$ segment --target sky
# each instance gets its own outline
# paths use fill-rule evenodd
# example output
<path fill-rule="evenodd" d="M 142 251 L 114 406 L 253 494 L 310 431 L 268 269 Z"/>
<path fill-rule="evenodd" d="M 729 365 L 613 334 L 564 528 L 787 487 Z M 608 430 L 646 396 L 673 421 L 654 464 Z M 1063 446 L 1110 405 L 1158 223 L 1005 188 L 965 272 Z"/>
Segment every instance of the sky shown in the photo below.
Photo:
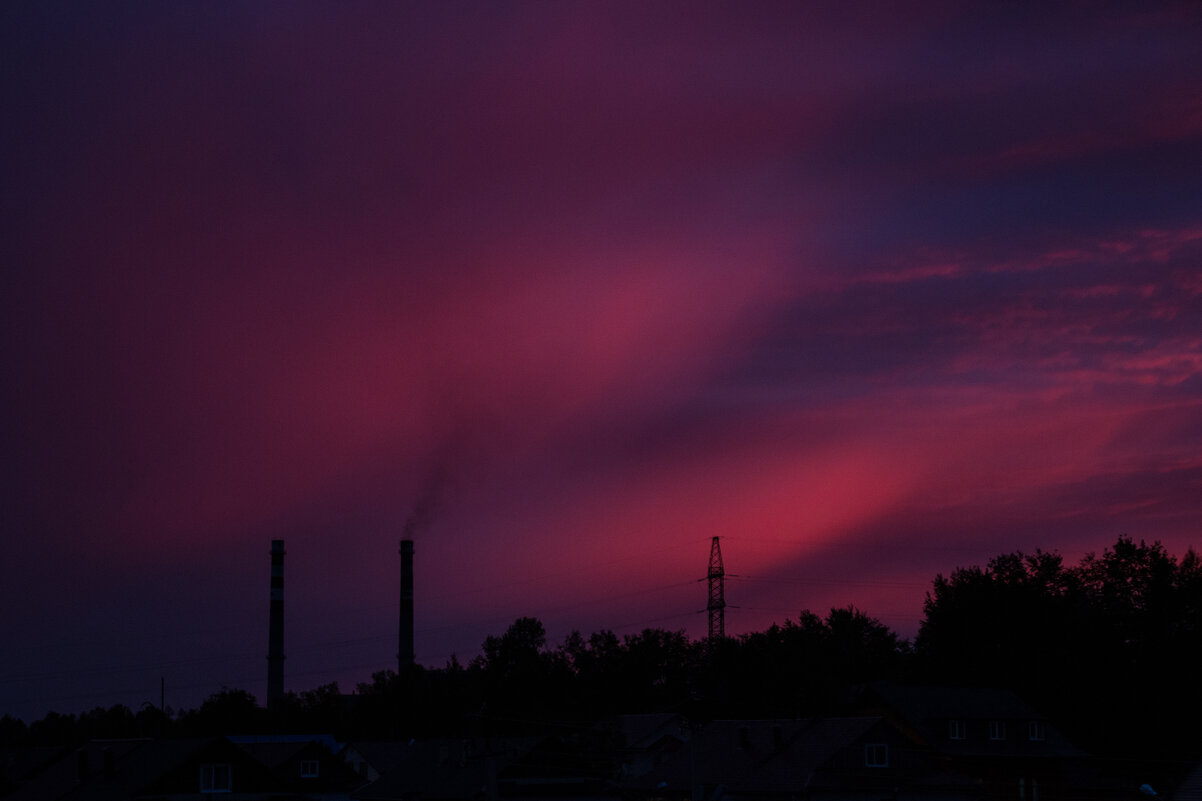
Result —
<path fill-rule="evenodd" d="M 1015 550 L 1058 550 L 1070 563 L 1130 535 L 1183 554 L 1202 534 L 1202 15 L 1197 3 L 756 2 L 272 3 L 256 2 L 7 2 L 0 10 L 0 449 L 0 609 L 0 711 L 29 720 L 119 703 L 189 708 L 225 686 L 265 694 L 271 539 L 285 539 L 286 689 L 300 691 L 336 680 L 344 691 L 396 664 L 400 537 L 416 541 L 416 655 L 425 666 L 468 661 L 518 616 L 539 617 L 555 645 L 570 631 L 669 629 L 703 637 L 710 538 L 721 537 L 732 635 L 850 603 L 913 638 L 932 578 Z"/>

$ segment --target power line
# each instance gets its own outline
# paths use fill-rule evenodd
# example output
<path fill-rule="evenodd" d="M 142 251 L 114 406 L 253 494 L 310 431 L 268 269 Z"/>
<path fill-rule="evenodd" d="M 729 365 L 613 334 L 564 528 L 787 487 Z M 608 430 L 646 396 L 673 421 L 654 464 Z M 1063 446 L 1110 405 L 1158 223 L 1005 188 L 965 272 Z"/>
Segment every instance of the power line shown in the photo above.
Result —
<path fill-rule="evenodd" d="M 928 589 L 931 587 L 930 583 L 859 579 L 846 579 L 799 577 L 792 578 L 769 576 L 754 576 L 743 574 L 726 574 L 731 578 L 737 581 L 745 581 L 804 585 L 809 584 L 825 584 L 849 586 L 869 586 Z"/>

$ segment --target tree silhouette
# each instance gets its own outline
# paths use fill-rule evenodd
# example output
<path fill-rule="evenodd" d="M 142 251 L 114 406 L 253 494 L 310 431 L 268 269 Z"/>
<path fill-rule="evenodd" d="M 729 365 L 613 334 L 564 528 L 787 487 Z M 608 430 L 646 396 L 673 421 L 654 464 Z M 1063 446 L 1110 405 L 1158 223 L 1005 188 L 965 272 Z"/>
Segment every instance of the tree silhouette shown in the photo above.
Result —
<path fill-rule="evenodd" d="M 479 665 L 491 676 L 500 680 L 511 680 L 538 673 L 546 641 L 545 627 L 536 617 L 521 617 L 511 624 L 501 637 L 487 636 L 482 646 L 483 654 Z"/>
<path fill-rule="evenodd" d="M 471 669 L 480 672 L 483 676 L 485 708 L 494 723 L 520 728 L 537 721 L 545 720 L 562 712 L 571 677 L 570 663 L 561 652 L 547 649 L 545 627 L 536 617 L 520 617 L 499 637 L 489 635 L 482 645 L 483 654 L 472 662 Z"/>
<path fill-rule="evenodd" d="M 1083 647 L 1081 626 L 1087 617 L 1078 574 L 1064 567 L 1061 555 L 1037 550 L 1034 554 L 1012 553 L 992 558 L 986 567 L 957 568 L 948 578 L 937 575 L 924 603 L 924 617 L 916 642 L 920 672 L 933 681 L 1008 686 L 1029 695 L 1044 696 L 1061 691 L 1059 684 L 1047 669 L 1048 665 L 1069 657 Z"/>
<path fill-rule="evenodd" d="M 748 714 L 771 717 L 790 717 L 802 714 L 832 713 L 844 710 L 851 702 L 851 690 L 856 684 L 878 679 L 899 679 L 904 673 L 910 645 L 874 618 L 852 606 L 831 609 L 825 620 L 809 610 L 803 610 L 795 621 L 787 619 L 783 626 L 774 624 L 765 631 L 745 635 L 723 645 L 717 652 L 717 669 L 724 674 L 725 690 L 717 711 L 726 714 Z"/>
<path fill-rule="evenodd" d="M 924 617 L 916 643 L 919 674 L 932 681 L 1011 687 L 1060 721 L 1078 743 L 1103 753 L 1185 754 L 1202 743 L 1194 725 L 1182 726 L 1183 717 L 1202 713 L 1202 695 L 1193 676 L 1197 637 L 1202 629 L 1202 563 L 1191 549 L 1179 563 L 1160 543 L 1137 543 L 1125 535 L 1100 555 L 1087 554 L 1076 567 L 1066 567 L 1058 554 L 1039 551 L 1029 556 L 1018 552 L 993 558 L 986 567 L 957 568 L 949 577 L 937 576 L 924 604 Z"/>
<path fill-rule="evenodd" d="M 909 645 L 878 620 L 850 605 L 846 607 L 832 609 L 827 617 L 822 638 L 823 652 L 830 673 L 850 683 L 860 683 L 871 680 L 897 677 L 902 668 L 902 661 L 909 651 Z"/>
<path fill-rule="evenodd" d="M 227 687 L 207 698 L 197 710 L 191 710 L 181 715 L 180 724 L 185 733 L 196 735 L 220 735 L 234 733 L 258 733 L 263 730 L 267 720 L 264 710 L 260 709 L 254 696 L 247 691 Z"/>

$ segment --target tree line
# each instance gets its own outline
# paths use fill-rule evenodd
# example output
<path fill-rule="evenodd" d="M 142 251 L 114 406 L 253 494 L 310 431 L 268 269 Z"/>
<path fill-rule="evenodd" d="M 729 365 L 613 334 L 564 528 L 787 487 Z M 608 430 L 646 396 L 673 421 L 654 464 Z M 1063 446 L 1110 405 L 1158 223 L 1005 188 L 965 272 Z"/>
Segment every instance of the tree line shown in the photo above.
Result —
<path fill-rule="evenodd" d="M 690 640 L 684 632 L 652 628 L 621 636 L 611 631 L 573 632 L 557 645 L 548 642 L 543 624 L 534 617 L 520 617 L 503 633 L 485 638 L 479 655 L 464 665 L 454 658 L 442 668 L 380 671 L 345 695 L 335 683 L 288 695 L 278 707 L 266 711 L 244 690 L 224 689 L 194 709 L 173 713 L 148 707 L 136 712 L 120 705 L 76 715 L 53 714 L 27 725 L 8 716 L 0 720 L 0 741 L 5 744 L 66 743 L 90 738 L 281 732 L 328 732 L 349 740 L 533 732 L 548 726 L 590 722 L 614 713 L 673 711 L 698 721 L 725 717 L 772 718 L 854 713 L 857 686 L 878 681 L 1012 688 L 1060 726 L 1077 745 L 1102 755 L 1195 757 L 1202 746 L 1193 718 L 1202 712 L 1202 685 L 1195 678 L 1202 627 L 1202 561 L 1192 549 L 1178 560 L 1161 545 L 1120 537 L 1114 545 L 1068 566 L 1057 552 L 1011 553 L 935 578 L 926 598 L 917 638 L 910 642 L 855 606 L 832 609 L 823 617 L 808 610 L 768 629 L 712 642 Z"/>

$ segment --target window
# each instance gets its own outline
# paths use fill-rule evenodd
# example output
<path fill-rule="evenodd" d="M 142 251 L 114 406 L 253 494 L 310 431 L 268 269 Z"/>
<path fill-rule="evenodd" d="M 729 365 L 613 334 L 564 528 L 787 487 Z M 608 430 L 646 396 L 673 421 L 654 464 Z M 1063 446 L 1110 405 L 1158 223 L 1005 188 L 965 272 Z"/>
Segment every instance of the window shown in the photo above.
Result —
<path fill-rule="evenodd" d="M 223 764 L 201 764 L 200 769 L 200 793 L 232 793 L 232 769 L 230 763 Z"/>
<path fill-rule="evenodd" d="M 1006 739 L 1006 727 L 1004 721 L 996 720 L 992 720 L 989 724 L 989 736 L 990 740 L 1000 741 Z"/>
<path fill-rule="evenodd" d="M 888 767 L 888 744 L 865 744 L 865 767 L 881 768 Z"/>
<path fill-rule="evenodd" d="M 965 721 L 961 720 L 954 720 L 949 720 L 949 739 L 956 740 L 963 740 L 967 738 Z"/>
<path fill-rule="evenodd" d="M 319 760 L 300 760 L 300 774 L 301 778 L 315 778 L 319 776 Z"/>
<path fill-rule="evenodd" d="M 1045 738 L 1045 724 L 1041 721 L 1031 721 L 1028 725 L 1028 739 L 1031 741 L 1043 741 Z"/>

